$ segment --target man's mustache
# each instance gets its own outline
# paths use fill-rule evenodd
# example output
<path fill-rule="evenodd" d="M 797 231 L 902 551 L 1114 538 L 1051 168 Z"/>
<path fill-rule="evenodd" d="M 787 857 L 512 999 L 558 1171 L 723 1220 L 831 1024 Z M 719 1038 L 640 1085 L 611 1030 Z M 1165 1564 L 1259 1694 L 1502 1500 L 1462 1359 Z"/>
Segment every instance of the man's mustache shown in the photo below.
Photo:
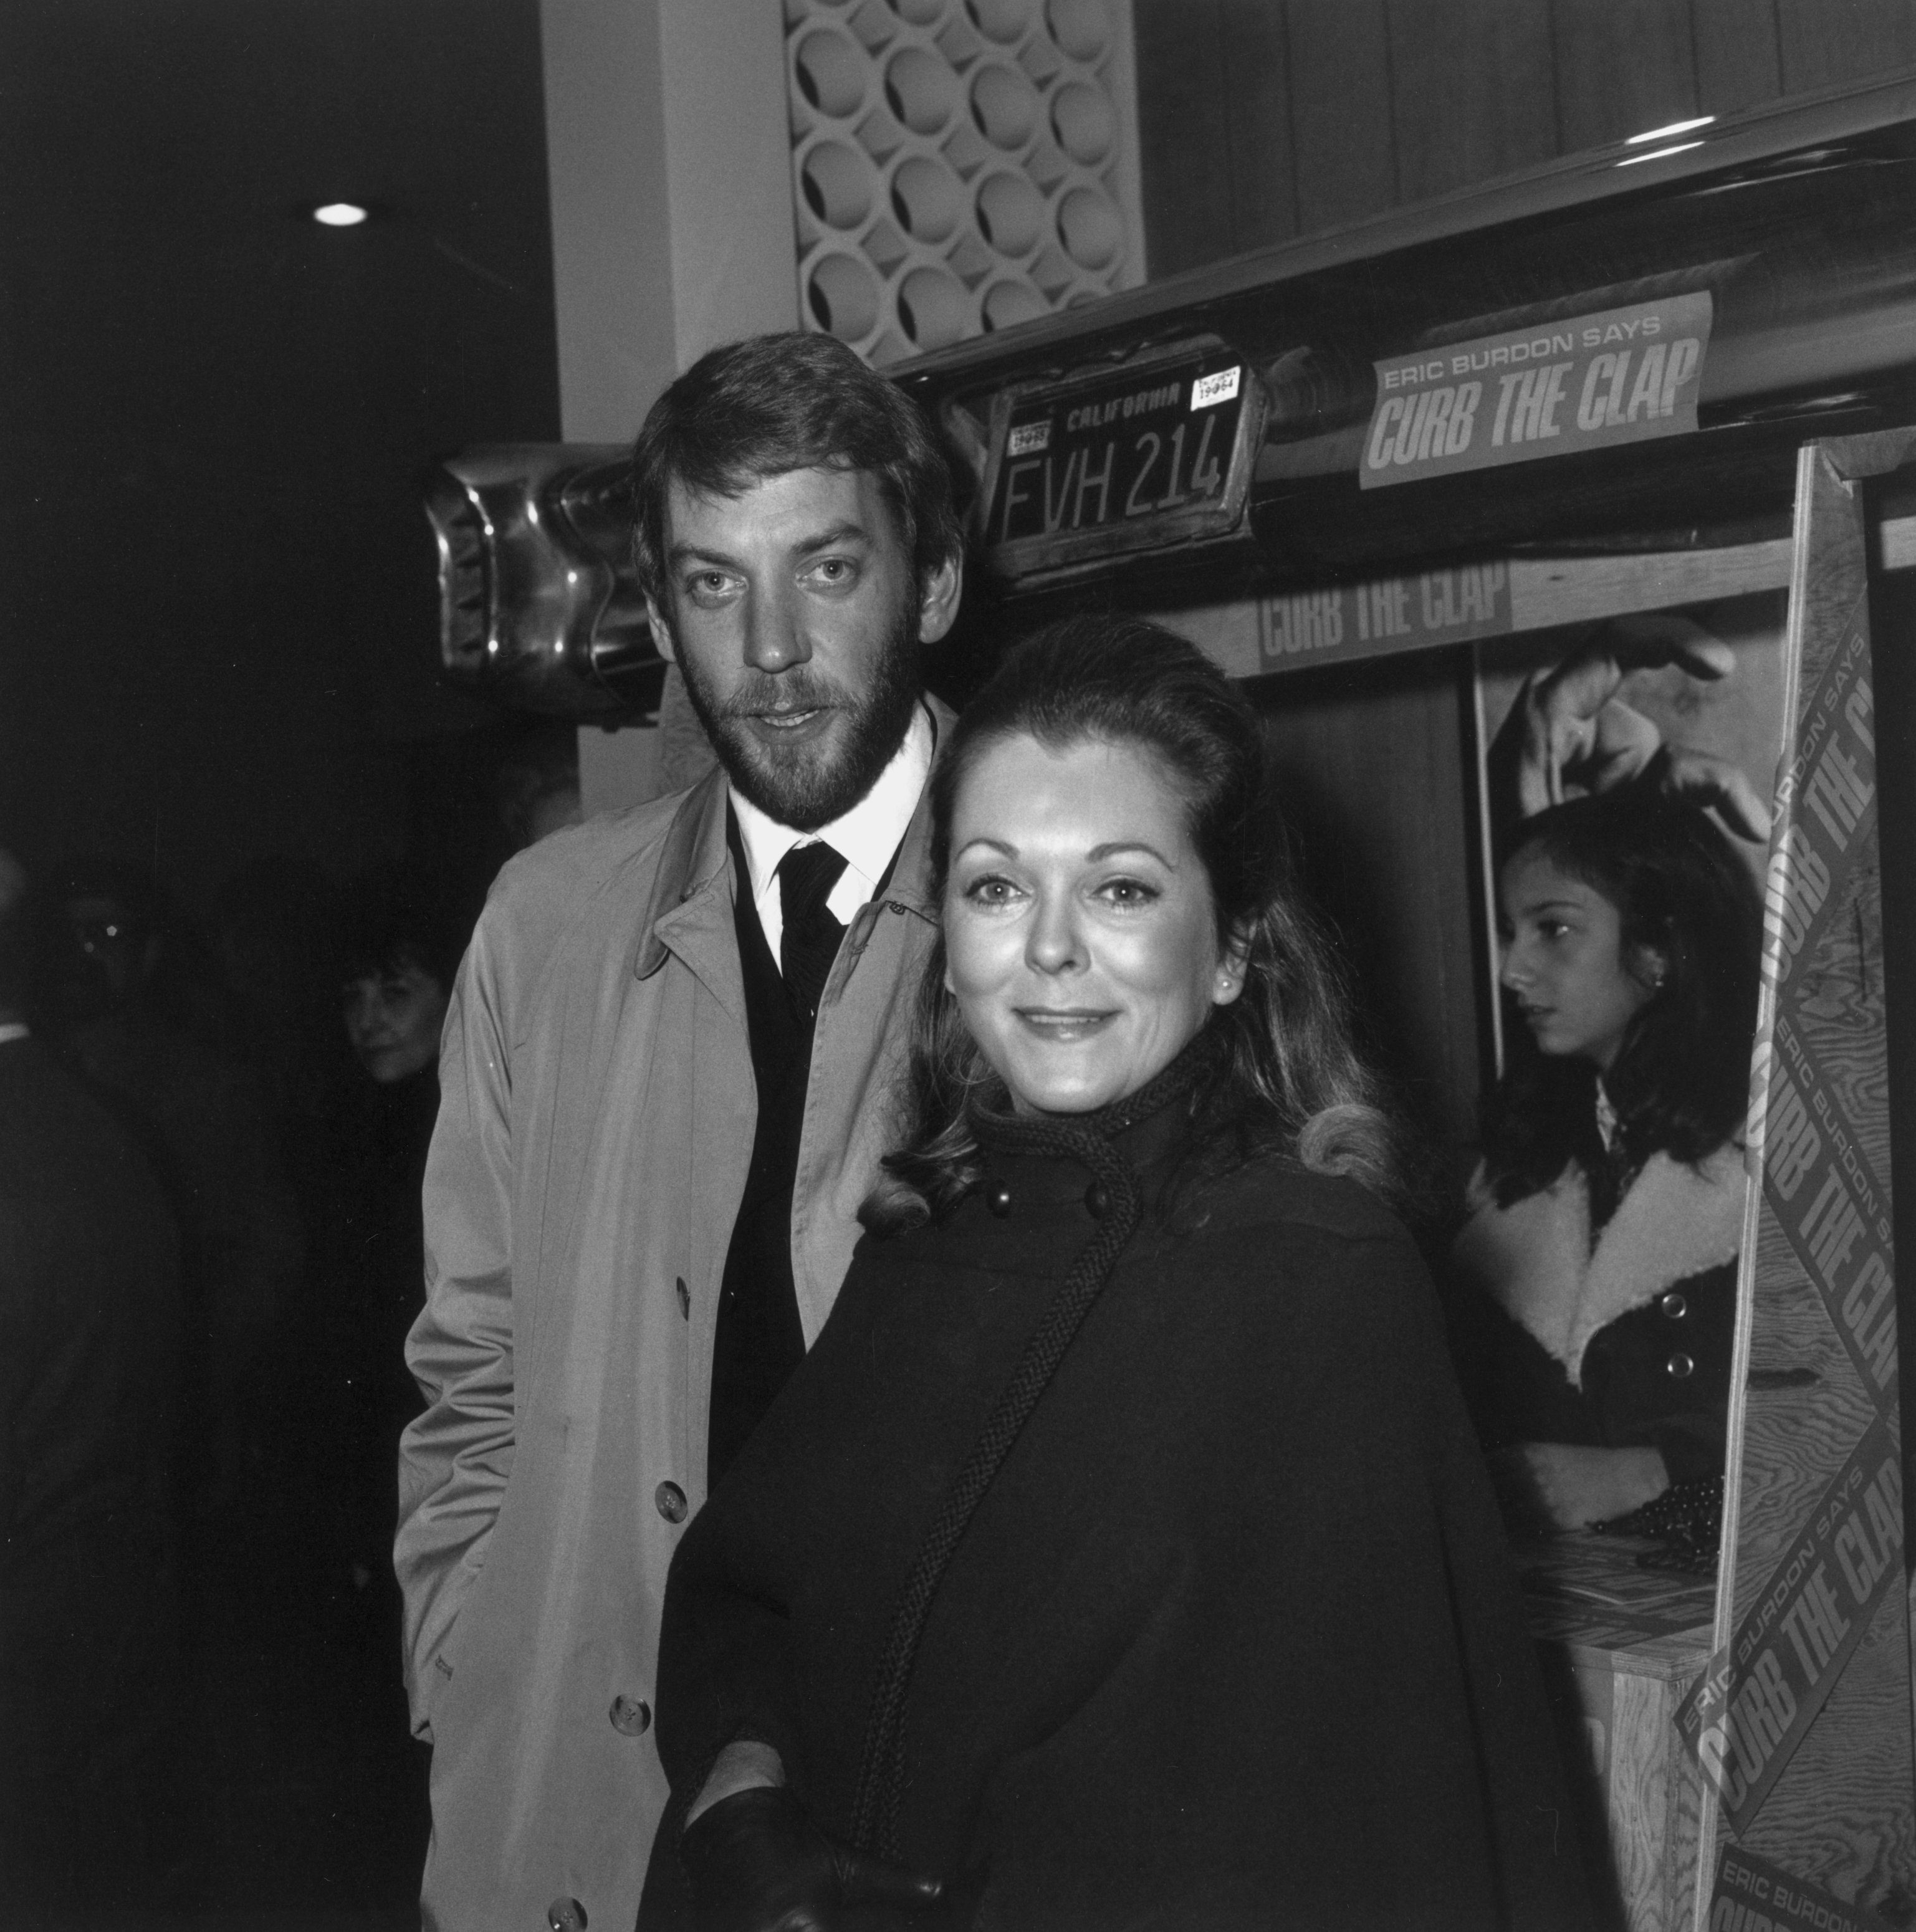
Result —
<path fill-rule="evenodd" d="M 770 715 L 786 715 L 818 708 L 847 708 L 846 695 L 841 688 L 828 679 L 801 668 L 776 674 L 753 673 L 716 707 L 716 718 L 721 722 Z"/>

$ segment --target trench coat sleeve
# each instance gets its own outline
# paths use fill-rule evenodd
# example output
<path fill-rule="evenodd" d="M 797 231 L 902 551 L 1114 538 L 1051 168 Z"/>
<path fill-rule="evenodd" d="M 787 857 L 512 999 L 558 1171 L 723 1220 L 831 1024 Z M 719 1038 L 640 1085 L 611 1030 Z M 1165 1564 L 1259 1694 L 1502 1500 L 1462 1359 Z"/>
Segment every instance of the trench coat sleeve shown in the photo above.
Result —
<path fill-rule="evenodd" d="M 512 1466 L 515 1443 L 512 1219 L 511 1066 L 506 1011 L 509 976 L 495 930 L 482 920 L 458 976 L 441 1042 L 441 1102 L 423 1183 L 426 1304 L 407 1340 L 407 1360 L 428 1406 L 401 1438 L 395 1568 L 404 1598 L 405 1672 L 415 1730 L 429 1738 L 433 1700 L 453 1668 L 448 1646 L 461 1607 L 482 1566 Z"/>

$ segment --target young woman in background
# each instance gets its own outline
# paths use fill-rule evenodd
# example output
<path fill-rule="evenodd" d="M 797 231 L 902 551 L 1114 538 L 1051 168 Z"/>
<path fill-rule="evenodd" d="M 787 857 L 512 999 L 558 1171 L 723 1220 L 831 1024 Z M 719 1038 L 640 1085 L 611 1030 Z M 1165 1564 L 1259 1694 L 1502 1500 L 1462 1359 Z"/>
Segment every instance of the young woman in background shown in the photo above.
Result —
<path fill-rule="evenodd" d="M 1521 1023 L 1509 1034 L 1507 1071 L 1488 1103 L 1482 1160 L 1469 1189 L 1470 1218 L 1456 1242 L 1455 1344 L 1472 1405 L 1516 1525 L 1566 1529 L 1629 1514 L 1677 1486 L 1705 1485 L 1722 1474 L 1745 1190 L 1741 1144 L 1759 973 L 1761 907 L 1749 868 L 1709 815 L 1695 804 L 1634 784 L 1551 807 L 1517 825 L 1500 874 L 1502 973 Z"/>

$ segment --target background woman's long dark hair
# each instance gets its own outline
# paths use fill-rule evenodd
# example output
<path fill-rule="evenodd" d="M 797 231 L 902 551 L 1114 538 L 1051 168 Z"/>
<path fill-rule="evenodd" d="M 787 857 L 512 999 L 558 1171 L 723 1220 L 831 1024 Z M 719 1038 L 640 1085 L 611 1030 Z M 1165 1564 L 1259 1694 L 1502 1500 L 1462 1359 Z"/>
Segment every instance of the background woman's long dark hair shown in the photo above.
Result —
<path fill-rule="evenodd" d="M 1663 984 L 1633 1018 L 1605 1082 L 1630 1163 L 1638 1165 L 1657 1151 L 1693 1164 L 1740 1132 L 1746 1108 L 1749 1058 L 1758 1004 L 1762 914 L 1760 897 L 1749 869 L 1725 835 L 1701 808 L 1638 786 L 1553 806 L 1517 826 L 1502 863 L 1533 854 L 1605 896 L 1618 910 L 1625 962 L 1638 948 L 1654 951 L 1665 968 Z M 1588 1161 L 1599 1146 L 1595 1125 L 1595 1067 L 1586 1060 L 1545 1056 L 1524 1025 L 1508 1028 L 1506 1072 L 1486 1102 L 1483 1148 L 1485 1174 L 1502 1206 L 1551 1184 L 1573 1157 Z"/>
<path fill-rule="evenodd" d="M 1026 735 L 1054 749 L 1091 741 L 1138 748 L 1156 760 L 1187 804 L 1190 830 L 1212 892 L 1220 945 L 1248 939 L 1245 990 L 1211 1019 L 1226 1048 L 1206 1105 L 1210 1169 L 1275 1148 L 1316 1170 L 1352 1175 L 1395 1204 L 1406 1205 L 1413 1191 L 1406 1132 L 1386 1105 L 1383 1084 L 1353 1045 L 1348 992 L 1336 954 L 1293 880 L 1284 832 L 1268 786 L 1264 748 L 1255 714 L 1238 689 L 1193 645 L 1143 620 L 1085 614 L 1047 627 L 1016 649 L 965 711 L 932 778 L 934 890 L 941 899 L 948 872 L 953 805 L 959 789 L 984 750 L 1005 737 Z M 1004 1104 L 1003 1088 L 972 1042 L 944 986 L 941 942 L 920 984 L 912 1056 L 908 1135 L 862 1211 L 867 1226 L 887 1231 L 945 1214 L 978 1183 L 982 1171 L 967 1112 L 975 1095 Z"/>

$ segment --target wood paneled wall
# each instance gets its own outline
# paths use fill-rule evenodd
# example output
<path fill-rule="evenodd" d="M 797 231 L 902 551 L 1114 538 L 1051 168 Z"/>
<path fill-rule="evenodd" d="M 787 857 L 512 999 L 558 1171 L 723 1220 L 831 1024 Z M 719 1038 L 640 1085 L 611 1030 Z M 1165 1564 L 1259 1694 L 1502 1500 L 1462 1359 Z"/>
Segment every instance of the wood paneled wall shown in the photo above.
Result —
<path fill-rule="evenodd" d="M 1916 0 L 1133 0 L 1146 251 L 1153 279 L 1301 234 L 1316 232 L 1695 114 L 1724 113 L 1916 62 Z"/>
<path fill-rule="evenodd" d="M 1461 699 L 1468 670 L 1455 651 L 1439 651 L 1335 669 L 1261 677 L 1250 686 L 1275 770 L 1277 796 L 1313 898 L 1333 925 L 1368 1038 L 1398 1084 L 1419 1125 L 1449 1154 L 1474 1139 L 1483 1057 L 1479 1021 L 1485 980 L 1473 886 L 1472 825 Z"/>

